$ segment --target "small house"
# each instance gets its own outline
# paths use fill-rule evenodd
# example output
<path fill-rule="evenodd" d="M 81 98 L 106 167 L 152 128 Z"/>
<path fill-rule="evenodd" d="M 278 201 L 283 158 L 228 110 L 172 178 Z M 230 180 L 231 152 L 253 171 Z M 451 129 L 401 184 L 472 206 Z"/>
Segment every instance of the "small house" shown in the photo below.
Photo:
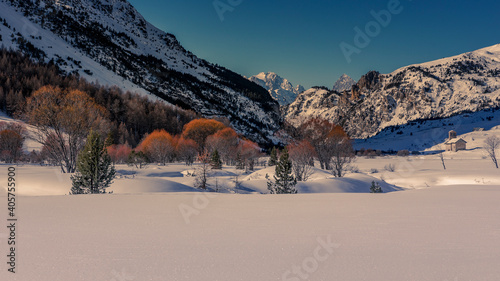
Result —
<path fill-rule="evenodd" d="M 451 151 L 456 152 L 460 150 L 466 150 L 466 146 L 467 142 L 462 139 L 457 137 L 457 133 L 453 130 L 449 132 L 449 137 L 447 141 L 445 142 L 446 150 L 447 151 Z"/>

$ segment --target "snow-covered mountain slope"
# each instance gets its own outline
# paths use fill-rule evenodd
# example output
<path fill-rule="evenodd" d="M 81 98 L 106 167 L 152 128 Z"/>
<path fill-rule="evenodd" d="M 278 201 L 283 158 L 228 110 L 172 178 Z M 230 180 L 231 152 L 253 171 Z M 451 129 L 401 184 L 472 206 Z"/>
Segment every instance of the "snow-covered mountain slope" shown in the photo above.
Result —
<path fill-rule="evenodd" d="M 382 74 L 372 71 L 363 76 L 350 92 L 339 94 L 335 92 L 324 92 L 317 89 L 313 92 L 306 92 L 300 95 L 286 110 L 286 118 L 293 124 L 298 124 L 309 117 L 320 116 L 342 125 L 353 138 L 366 138 L 374 135 L 387 127 L 398 125 L 402 125 L 414 120 L 445 118 L 463 113 L 480 111 L 484 109 L 500 107 L 500 44 L 471 52 L 422 64 L 413 65 L 401 68 L 389 74 Z"/>
<path fill-rule="evenodd" d="M 337 116 L 336 112 L 338 101 L 340 97 L 339 93 L 331 91 L 323 87 L 314 87 L 305 91 L 296 97 L 295 101 L 289 105 L 285 107 L 286 116 L 287 120 L 291 121 L 293 125 L 298 125 L 302 122 L 307 120 L 310 117 L 315 117 L 319 116 L 329 120 L 334 120 Z"/>
<path fill-rule="evenodd" d="M 355 149 L 370 149 L 388 151 L 397 151 L 402 150 L 417 151 L 434 150 L 448 139 L 448 131 L 453 130 L 462 136 L 469 136 L 469 134 L 481 134 L 485 132 L 474 132 L 474 128 L 481 128 L 487 131 L 499 125 L 500 125 L 500 109 L 488 109 L 472 113 L 466 113 L 457 115 L 447 118 L 431 120 L 424 120 L 412 121 L 405 125 L 388 127 L 384 129 L 376 135 L 367 139 L 359 139 L 355 140 Z M 468 142 L 467 149 L 474 149 L 471 144 L 472 138 L 463 138 Z"/>
<path fill-rule="evenodd" d="M 102 84 L 118 85 L 124 89 L 138 91 L 200 113 L 207 117 L 222 116 L 229 118 L 235 128 L 240 132 L 257 141 L 265 142 L 279 126 L 280 118 L 279 105 L 266 90 L 252 83 L 240 75 L 201 59 L 183 48 L 174 35 L 163 32 L 149 23 L 125 0 L 38 0 L 32 1 L 10 0 L 0 0 L 0 36 L 1 44 L 8 48 L 18 49 L 40 61 L 53 62 L 68 73 L 77 73 L 91 81 L 98 81 Z"/>
<path fill-rule="evenodd" d="M 268 72 L 266 73 L 262 72 L 257 75 L 250 77 L 249 80 L 268 90 L 271 95 L 274 99 L 278 101 L 281 106 L 290 104 L 294 101 L 298 94 L 302 93 L 305 89 L 300 85 L 293 86 L 288 80 L 283 78 L 272 72 Z"/>
<path fill-rule="evenodd" d="M 345 74 L 343 74 L 335 83 L 333 86 L 332 90 L 338 92 L 349 91 L 353 88 L 351 87 L 356 84 L 356 81 L 354 80 L 349 76 Z"/>

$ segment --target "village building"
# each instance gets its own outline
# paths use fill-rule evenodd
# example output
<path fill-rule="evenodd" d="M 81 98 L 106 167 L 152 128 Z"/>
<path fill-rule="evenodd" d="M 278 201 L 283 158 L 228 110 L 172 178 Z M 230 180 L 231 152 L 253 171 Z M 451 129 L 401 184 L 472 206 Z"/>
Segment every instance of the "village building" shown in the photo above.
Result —
<path fill-rule="evenodd" d="M 455 131 L 451 130 L 449 133 L 449 137 L 447 141 L 445 142 L 446 150 L 447 151 L 451 151 L 456 152 L 462 150 L 466 150 L 466 146 L 467 142 L 461 138 L 459 138 L 458 139 L 457 134 Z"/>

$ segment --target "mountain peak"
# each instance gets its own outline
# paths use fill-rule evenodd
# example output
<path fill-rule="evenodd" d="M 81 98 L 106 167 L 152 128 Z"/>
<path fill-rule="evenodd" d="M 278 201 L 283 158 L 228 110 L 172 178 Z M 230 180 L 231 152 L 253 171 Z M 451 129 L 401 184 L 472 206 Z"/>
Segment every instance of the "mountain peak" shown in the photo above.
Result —
<path fill-rule="evenodd" d="M 332 89 L 337 92 L 342 92 L 351 90 L 352 86 L 356 84 L 356 80 L 355 82 L 351 77 L 346 74 L 343 74 L 335 83 Z"/>
<path fill-rule="evenodd" d="M 303 86 L 299 85 L 294 86 L 286 79 L 281 77 L 273 72 L 262 72 L 258 74 L 247 79 L 253 82 L 268 90 L 272 97 L 277 100 L 280 105 L 286 105 L 292 103 L 295 99 L 297 95 L 304 91 Z"/>

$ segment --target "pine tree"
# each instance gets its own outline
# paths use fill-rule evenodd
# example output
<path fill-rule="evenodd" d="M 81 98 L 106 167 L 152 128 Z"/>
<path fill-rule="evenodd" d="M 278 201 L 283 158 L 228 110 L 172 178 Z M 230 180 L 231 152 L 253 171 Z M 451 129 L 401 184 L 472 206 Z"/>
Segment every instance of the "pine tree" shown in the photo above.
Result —
<path fill-rule="evenodd" d="M 370 187 L 370 192 L 373 193 L 383 193 L 383 191 L 378 182 L 376 184 L 375 181 L 372 181 L 372 183 Z"/>
<path fill-rule="evenodd" d="M 107 135 L 107 136 L 105 140 L 104 145 L 106 148 L 114 144 L 114 139 L 112 131 L 111 133 L 110 131 Z"/>
<path fill-rule="evenodd" d="M 89 194 L 105 193 L 105 189 L 110 186 L 115 176 L 116 171 L 111 162 L 111 159 L 104 147 L 104 143 L 98 133 L 91 131 L 84 147 L 80 152 L 77 159 L 77 166 L 76 174 L 71 177 L 73 184 L 71 191 L 71 194 Z"/>
<path fill-rule="evenodd" d="M 268 166 L 276 166 L 278 161 L 278 152 L 276 148 L 277 147 L 273 147 L 270 154 L 270 158 L 268 162 Z"/>
<path fill-rule="evenodd" d="M 269 180 L 267 184 L 269 190 L 271 194 L 294 194 L 298 192 L 295 188 L 297 181 L 292 174 L 292 162 L 290 161 L 288 152 L 286 148 L 282 152 L 279 160 L 276 165 L 274 178 L 274 182 Z"/>
<path fill-rule="evenodd" d="M 215 149 L 211 156 L 211 168 L 214 169 L 222 169 L 222 162 L 220 158 L 220 156 L 217 149 Z"/>

